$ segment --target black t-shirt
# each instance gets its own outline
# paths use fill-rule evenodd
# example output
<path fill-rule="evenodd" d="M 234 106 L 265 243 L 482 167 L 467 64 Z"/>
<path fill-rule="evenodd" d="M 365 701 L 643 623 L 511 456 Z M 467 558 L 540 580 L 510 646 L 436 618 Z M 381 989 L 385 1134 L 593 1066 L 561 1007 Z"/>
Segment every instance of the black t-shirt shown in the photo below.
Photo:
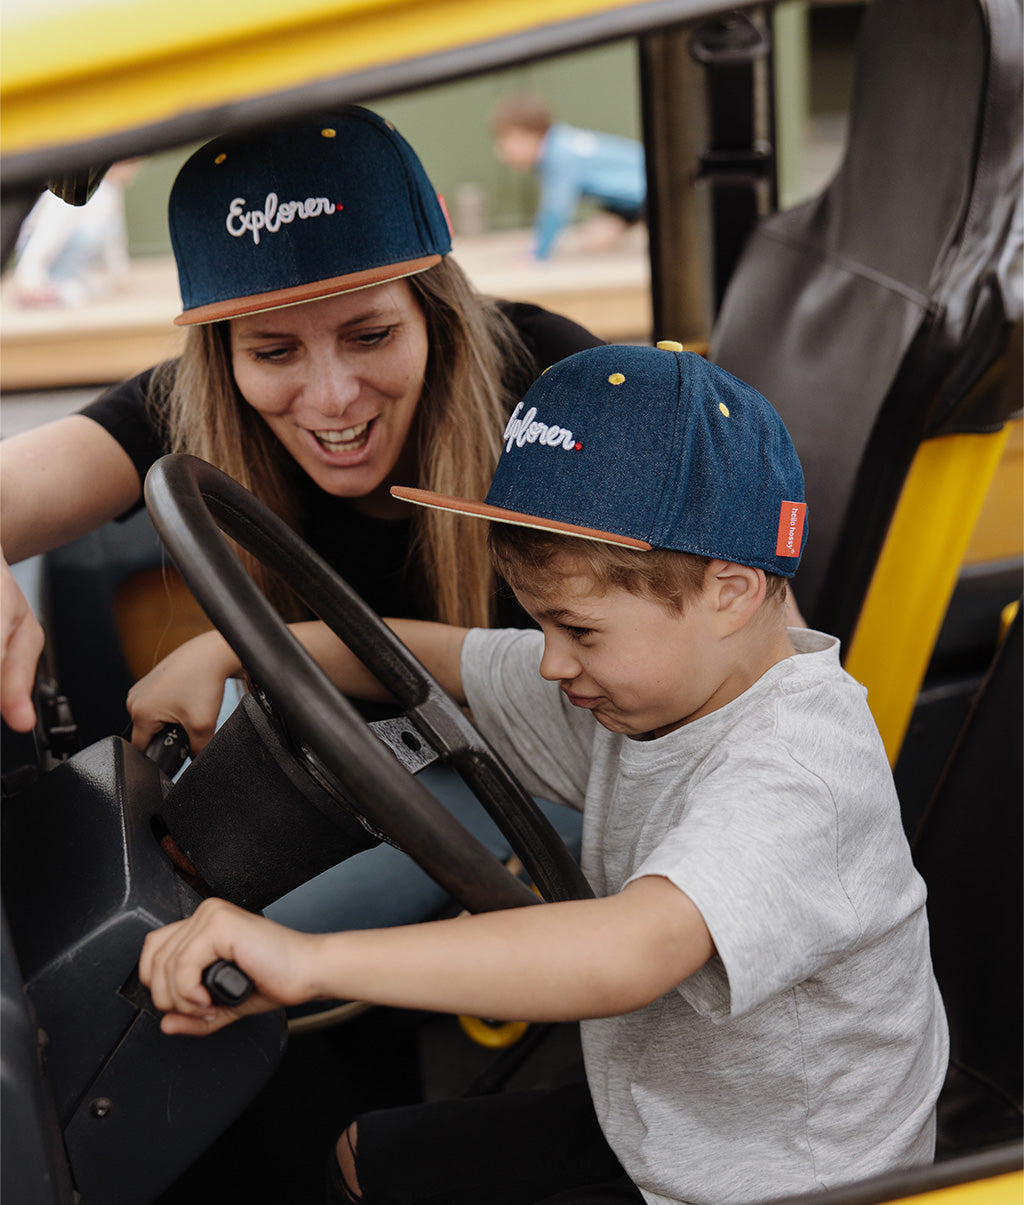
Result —
<path fill-rule="evenodd" d="M 377 520 L 356 510 L 348 500 L 325 493 L 305 473 L 297 472 L 296 481 L 303 494 L 303 537 L 380 614 L 404 618 L 430 617 L 410 554 L 412 520 Z M 108 389 L 80 412 L 96 421 L 116 439 L 133 461 L 142 482 L 153 462 L 169 450 L 147 406 L 152 369 Z M 544 368 L 577 351 L 600 345 L 601 340 L 573 321 L 534 305 L 501 301 L 499 305 L 518 332 L 532 359 L 532 367 L 512 381 L 512 394 L 521 395 Z M 499 596 L 498 621 L 501 625 L 522 626 L 526 620 L 509 591 Z"/>

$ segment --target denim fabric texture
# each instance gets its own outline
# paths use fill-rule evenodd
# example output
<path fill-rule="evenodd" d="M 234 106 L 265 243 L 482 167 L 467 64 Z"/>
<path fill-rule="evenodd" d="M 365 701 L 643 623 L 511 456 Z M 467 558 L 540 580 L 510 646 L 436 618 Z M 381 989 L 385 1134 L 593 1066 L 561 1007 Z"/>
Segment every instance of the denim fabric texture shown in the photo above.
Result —
<path fill-rule="evenodd" d="M 674 342 L 654 347 L 612 345 L 581 351 L 552 366 L 536 381 L 514 411 L 506 427 L 504 447 L 485 504 L 396 488 L 392 493 L 412 501 L 533 527 L 569 525 L 577 534 L 724 559 L 790 578 L 797 568 L 807 532 L 803 473 L 795 450 L 781 418 L 761 394 L 722 369 Z"/>
<path fill-rule="evenodd" d="M 256 310 L 332 294 L 423 270 L 451 250 L 450 228 L 440 201 L 414 150 L 388 122 L 360 106 L 347 106 L 253 134 L 221 136 L 204 146 L 185 163 L 174 182 L 169 201 L 169 222 L 184 311 L 178 323 L 213 320 L 253 310 L 224 304 L 240 299 L 259 298 Z M 309 296 L 272 296 L 286 290 L 305 290 Z"/>

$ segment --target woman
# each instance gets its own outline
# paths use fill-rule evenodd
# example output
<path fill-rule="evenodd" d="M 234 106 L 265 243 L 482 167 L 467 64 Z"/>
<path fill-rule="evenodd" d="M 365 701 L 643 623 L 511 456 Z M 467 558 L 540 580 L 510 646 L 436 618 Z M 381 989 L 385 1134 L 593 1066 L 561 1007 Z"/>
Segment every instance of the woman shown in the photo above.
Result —
<path fill-rule="evenodd" d="M 185 311 L 174 321 L 189 328 L 183 355 L 109 391 L 80 413 L 4 442 L 0 526 L 4 554 L 11 563 L 59 545 L 141 505 L 143 479 L 153 461 L 168 450 L 190 452 L 219 465 L 285 518 L 380 612 L 478 625 L 511 618 L 490 574 L 483 540 L 471 522 L 423 517 L 391 499 L 387 488 L 396 480 L 442 491 L 483 492 L 500 448 L 501 431 L 515 398 L 545 365 L 599 341 L 578 325 L 536 307 L 494 302 L 477 294 L 452 259 L 448 219 L 416 155 L 391 124 L 365 109 L 353 106 L 256 134 L 216 139 L 190 158 L 174 182 L 168 215 Z M 42 638 L 4 563 L 2 716 L 19 731 L 33 724 L 29 689 Z M 290 619 L 300 617 L 294 601 L 257 565 L 252 571 Z M 135 714 L 137 743 L 160 727 L 161 717 Z M 191 733 L 198 749 L 209 733 Z"/>
<path fill-rule="evenodd" d="M 601 341 L 570 321 L 532 306 L 494 302 L 477 294 L 452 259 L 450 231 L 443 207 L 414 151 L 388 122 L 361 107 L 351 106 L 255 134 L 217 138 L 186 161 L 171 190 L 169 220 L 184 309 L 175 322 L 189 328 L 182 356 L 115 387 L 79 413 L 4 442 L 0 525 L 4 553 L 11 562 L 43 552 L 141 506 L 144 476 L 155 459 L 169 450 L 193 453 L 224 469 L 288 521 L 382 614 L 472 625 L 523 622 L 491 577 L 481 525 L 399 504 L 387 493 L 393 481 L 482 497 L 496 460 L 507 415 L 532 378 L 551 362 Z M 187 646 L 155 669 L 132 691 L 133 742 L 140 747 L 168 720 L 184 722 L 196 752 L 214 731 L 225 678 L 195 688 Z M 3 563 L 3 716 L 15 729 L 28 730 L 34 721 L 30 691 L 42 633 Z M 302 609 L 260 565 L 250 562 L 254 574 L 288 619 L 303 618 Z M 321 917 L 318 900 L 281 918 L 296 926 L 337 927 L 339 916 Z M 435 771 L 431 786 L 452 806 L 464 806 L 460 783 L 442 782 Z"/>

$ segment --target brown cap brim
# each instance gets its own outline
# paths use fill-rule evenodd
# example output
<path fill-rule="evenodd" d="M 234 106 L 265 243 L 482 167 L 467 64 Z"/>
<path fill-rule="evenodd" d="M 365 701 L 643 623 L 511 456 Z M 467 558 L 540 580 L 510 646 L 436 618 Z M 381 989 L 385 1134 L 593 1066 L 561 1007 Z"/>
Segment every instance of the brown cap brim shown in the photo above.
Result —
<path fill-rule="evenodd" d="M 217 302 L 187 310 L 174 319 L 174 324 L 179 326 L 204 324 L 282 308 L 292 305 L 340 295 L 417 274 L 441 262 L 441 255 L 431 255 L 419 259 L 383 266 L 280 290 Z"/>
<path fill-rule="evenodd" d="M 392 497 L 429 508 L 449 510 L 464 515 L 483 518 L 518 526 L 530 527 L 645 551 L 649 551 L 652 547 L 649 543 L 635 538 L 583 527 L 497 507 L 490 504 L 416 488 L 393 486 L 390 490 Z"/>

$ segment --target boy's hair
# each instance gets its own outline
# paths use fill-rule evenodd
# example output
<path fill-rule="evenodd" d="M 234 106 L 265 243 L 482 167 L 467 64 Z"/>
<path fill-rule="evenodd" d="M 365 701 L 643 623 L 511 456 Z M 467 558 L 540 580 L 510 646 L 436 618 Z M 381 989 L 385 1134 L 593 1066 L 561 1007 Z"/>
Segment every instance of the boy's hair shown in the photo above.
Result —
<path fill-rule="evenodd" d="M 518 93 L 506 97 L 498 102 L 492 114 L 491 125 L 492 136 L 497 137 L 509 129 L 524 129 L 544 136 L 554 121 L 548 103 L 538 96 L 528 93 Z"/>
<path fill-rule="evenodd" d="M 562 557 L 570 558 L 575 565 L 592 578 L 600 592 L 615 588 L 646 598 L 680 614 L 703 591 L 705 571 L 712 558 L 685 552 L 659 549 L 644 551 L 534 528 L 526 528 L 503 523 L 491 523 L 488 536 L 493 568 L 513 588 L 543 595 L 562 577 L 564 570 L 555 563 Z M 771 599 L 785 600 L 786 578 L 766 572 L 766 603 Z"/>

